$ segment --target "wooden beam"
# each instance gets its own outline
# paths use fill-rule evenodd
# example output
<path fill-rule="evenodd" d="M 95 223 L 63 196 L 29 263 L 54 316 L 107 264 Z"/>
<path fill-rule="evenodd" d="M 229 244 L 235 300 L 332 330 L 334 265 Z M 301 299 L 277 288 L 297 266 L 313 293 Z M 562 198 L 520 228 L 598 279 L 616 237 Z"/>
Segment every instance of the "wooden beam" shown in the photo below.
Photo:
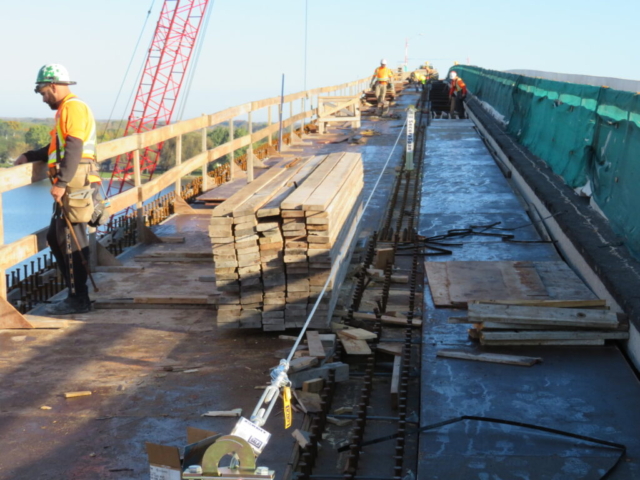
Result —
<path fill-rule="evenodd" d="M 283 168 L 286 164 L 290 163 L 290 160 L 282 160 L 272 167 L 253 182 L 244 187 L 235 193 L 225 201 L 213 209 L 211 213 L 212 217 L 219 217 L 229 215 L 237 208 L 244 203 L 253 195 L 269 184 L 276 177 L 287 172 L 287 169 Z"/>
<path fill-rule="evenodd" d="M 616 329 L 619 323 L 617 316 L 614 312 L 603 310 L 544 307 L 536 307 L 505 305 L 475 304 L 469 304 L 468 318 L 474 322 L 490 321 L 517 324 L 554 325 L 568 327 L 603 328 Z"/>
<path fill-rule="evenodd" d="M 0 270 L 6 270 L 36 254 L 47 247 L 46 238 L 48 227 L 40 230 L 30 235 L 24 237 L 9 244 L 0 246 Z"/>
<path fill-rule="evenodd" d="M 307 342 L 309 349 L 309 356 L 314 357 L 321 358 L 321 359 L 325 358 L 325 351 L 321 340 L 318 331 L 307 331 L 306 334 Z"/>
<path fill-rule="evenodd" d="M 478 353 L 466 352 L 458 350 L 446 350 L 438 350 L 436 356 L 444 358 L 450 358 L 484 362 L 506 364 L 511 365 L 524 366 L 528 367 L 538 363 L 542 362 L 542 358 L 501 354 L 487 353 Z"/>
<path fill-rule="evenodd" d="M 507 305 L 526 306 L 553 307 L 560 308 L 608 308 L 604 299 L 576 300 L 548 299 L 533 300 L 515 299 L 511 300 L 508 299 L 504 300 L 477 300 L 472 303 L 485 304 Z"/>
<path fill-rule="evenodd" d="M 8 191 L 40 181 L 47 178 L 47 164 L 44 162 L 31 162 L 26 164 L 0 169 L 0 193 Z"/>
<path fill-rule="evenodd" d="M 527 341 L 532 340 L 592 340 L 625 340 L 629 338 L 629 333 L 614 331 L 612 332 L 598 331 L 519 331 L 481 331 L 481 339 L 495 341 L 518 341 L 523 340 Z"/>
<path fill-rule="evenodd" d="M 337 331 L 338 336 L 342 343 L 346 353 L 349 355 L 369 355 L 372 353 L 369 346 L 365 340 L 358 340 L 342 335 L 345 330 Z"/>
<path fill-rule="evenodd" d="M 5 299 L 0 297 L 0 329 L 32 329 L 33 325 L 21 314 Z"/>
<path fill-rule="evenodd" d="M 359 328 L 351 328 L 349 329 L 341 330 L 340 333 L 341 336 L 347 337 L 358 340 L 372 340 L 378 338 L 376 334 L 367 330 Z"/>
<path fill-rule="evenodd" d="M 178 167 L 182 164 L 182 135 L 180 135 L 176 137 L 175 150 L 175 166 Z M 176 197 L 180 197 L 182 188 L 181 183 L 181 176 L 177 175 L 175 178 L 175 184 L 174 189 Z"/>
<path fill-rule="evenodd" d="M 390 391 L 392 406 L 396 410 L 398 406 L 399 391 L 401 372 L 401 368 L 402 356 L 395 356 L 393 362 L 392 377 L 391 382 Z"/>

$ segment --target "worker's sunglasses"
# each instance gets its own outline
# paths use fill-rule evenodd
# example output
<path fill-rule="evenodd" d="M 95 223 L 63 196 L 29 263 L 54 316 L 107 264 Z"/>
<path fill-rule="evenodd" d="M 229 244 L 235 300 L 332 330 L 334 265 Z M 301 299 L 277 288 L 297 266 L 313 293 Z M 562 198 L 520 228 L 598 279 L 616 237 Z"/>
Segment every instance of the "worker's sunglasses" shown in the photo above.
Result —
<path fill-rule="evenodd" d="M 34 92 L 37 94 L 42 94 L 44 89 L 47 87 L 51 87 L 52 84 L 51 83 L 47 83 L 45 84 L 39 84 L 35 86 Z"/>

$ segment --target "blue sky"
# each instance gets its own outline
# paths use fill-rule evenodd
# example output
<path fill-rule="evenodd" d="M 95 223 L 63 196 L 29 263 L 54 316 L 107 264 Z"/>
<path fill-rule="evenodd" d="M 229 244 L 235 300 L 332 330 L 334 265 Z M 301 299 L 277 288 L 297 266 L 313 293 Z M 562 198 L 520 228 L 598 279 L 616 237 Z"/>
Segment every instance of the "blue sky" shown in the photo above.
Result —
<path fill-rule="evenodd" d="M 429 59 L 443 73 L 456 61 L 499 70 L 523 68 L 634 79 L 640 79 L 640 66 L 637 60 L 637 20 L 640 16 L 640 0 L 612 0 L 605 2 L 590 0 L 458 0 L 454 1 L 374 0 L 215 0 L 184 118 L 215 112 L 230 106 L 279 94 L 282 73 L 286 75 L 285 94 L 304 90 L 305 5 L 308 1 L 307 88 L 346 82 L 370 75 L 383 56 L 395 67 L 403 61 L 405 39 L 409 37 L 410 67 Z M 37 71 L 44 63 L 62 63 L 79 83 L 73 90 L 89 103 L 99 119 L 108 119 L 152 0 L 31 0 L 19 2 L 4 2 L 0 24 L 2 70 L 0 74 L 0 117 L 50 117 L 51 112 L 32 91 Z M 155 0 L 147 26 L 122 96 L 115 109 L 114 118 L 126 117 L 125 103 L 135 84 L 135 77 L 143 62 L 163 1 Z"/>

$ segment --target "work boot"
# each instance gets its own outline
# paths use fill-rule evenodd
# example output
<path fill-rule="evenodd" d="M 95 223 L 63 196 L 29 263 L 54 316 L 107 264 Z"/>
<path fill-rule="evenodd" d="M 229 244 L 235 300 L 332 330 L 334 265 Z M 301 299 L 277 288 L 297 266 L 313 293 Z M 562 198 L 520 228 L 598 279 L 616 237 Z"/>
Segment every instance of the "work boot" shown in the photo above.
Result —
<path fill-rule="evenodd" d="M 91 303 L 88 297 L 67 297 L 65 300 L 48 305 L 45 309 L 45 313 L 49 315 L 65 315 L 85 313 L 89 312 L 91 309 Z"/>

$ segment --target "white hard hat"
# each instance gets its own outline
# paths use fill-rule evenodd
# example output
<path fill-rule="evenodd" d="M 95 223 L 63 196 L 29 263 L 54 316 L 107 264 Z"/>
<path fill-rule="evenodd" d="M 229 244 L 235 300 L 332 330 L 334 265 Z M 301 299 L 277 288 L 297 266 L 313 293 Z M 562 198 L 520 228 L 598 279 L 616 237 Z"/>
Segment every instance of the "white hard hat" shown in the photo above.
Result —
<path fill-rule="evenodd" d="M 381 65 L 385 65 L 387 64 L 387 60 L 383 58 L 384 59 L 381 59 L 380 63 Z"/>
<path fill-rule="evenodd" d="M 457 72 L 455 71 L 451 71 L 449 77 L 450 75 L 450 79 L 455 79 L 457 76 Z"/>
<path fill-rule="evenodd" d="M 77 83 L 71 80 L 67 69 L 63 66 L 59 64 L 47 64 L 39 69 L 36 81 L 37 84 L 56 83 L 56 84 L 73 85 Z"/>

